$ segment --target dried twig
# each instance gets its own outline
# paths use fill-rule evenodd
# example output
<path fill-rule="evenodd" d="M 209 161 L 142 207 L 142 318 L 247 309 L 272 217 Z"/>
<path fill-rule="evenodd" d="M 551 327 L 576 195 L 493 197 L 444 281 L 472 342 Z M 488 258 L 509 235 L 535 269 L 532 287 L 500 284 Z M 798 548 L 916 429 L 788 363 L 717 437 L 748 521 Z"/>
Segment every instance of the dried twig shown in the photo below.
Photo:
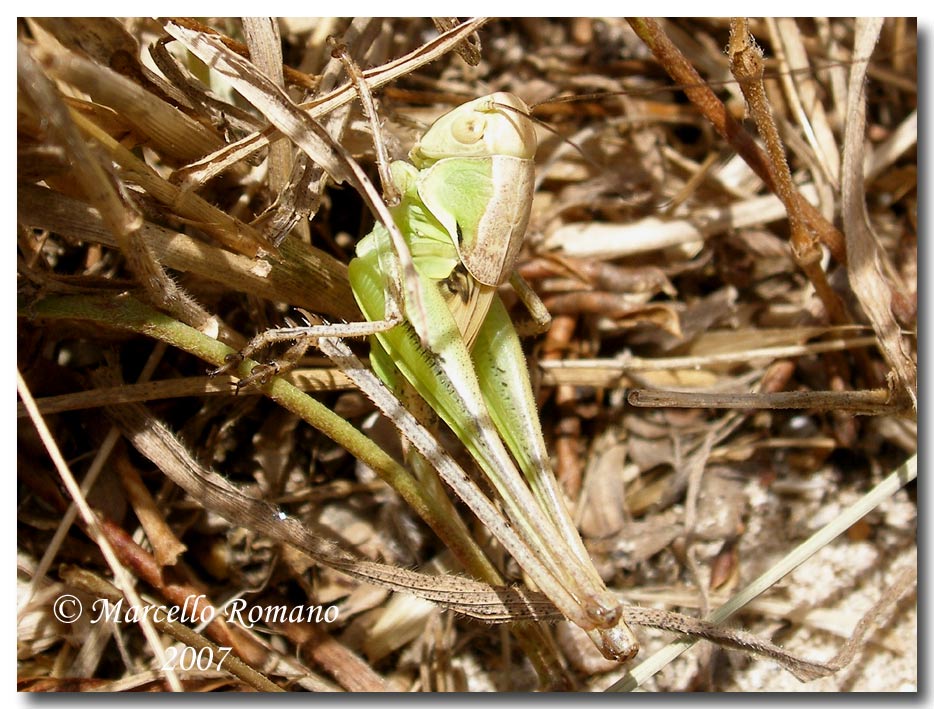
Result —
<path fill-rule="evenodd" d="M 715 128 L 743 157 L 756 173 L 773 191 L 777 191 L 770 172 L 767 159 L 749 135 L 732 117 L 706 84 L 669 39 L 657 22 L 645 18 L 630 20 L 634 30 L 646 43 L 675 81 L 684 85 L 684 91 L 710 121 Z M 798 196 L 803 217 L 831 252 L 837 261 L 843 263 L 846 257 L 843 236 L 819 214 L 815 208 L 803 198 Z"/>

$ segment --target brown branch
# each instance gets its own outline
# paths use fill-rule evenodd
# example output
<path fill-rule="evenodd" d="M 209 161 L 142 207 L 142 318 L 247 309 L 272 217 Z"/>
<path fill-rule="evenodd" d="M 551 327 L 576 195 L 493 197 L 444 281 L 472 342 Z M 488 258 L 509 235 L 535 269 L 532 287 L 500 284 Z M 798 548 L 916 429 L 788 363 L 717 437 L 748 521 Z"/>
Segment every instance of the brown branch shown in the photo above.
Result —
<path fill-rule="evenodd" d="M 629 22 L 637 34 L 646 44 L 672 78 L 683 87 L 685 93 L 691 101 L 711 123 L 717 131 L 737 152 L 772 191 L 778 194 L 778 188 L 773 179 L 766 156 L 759 148 L 752 137 L 731 115 L 690 63 L 671 41 L 657 22 L 647 18 L 630 18 Z M 820 214 L 817 209 L 798 194 L 795 199 L 798 203 L 804 220 L 831 252 L 836 261 L 842 264 L 846 262 L 846 250 L 844 236 Z"/>

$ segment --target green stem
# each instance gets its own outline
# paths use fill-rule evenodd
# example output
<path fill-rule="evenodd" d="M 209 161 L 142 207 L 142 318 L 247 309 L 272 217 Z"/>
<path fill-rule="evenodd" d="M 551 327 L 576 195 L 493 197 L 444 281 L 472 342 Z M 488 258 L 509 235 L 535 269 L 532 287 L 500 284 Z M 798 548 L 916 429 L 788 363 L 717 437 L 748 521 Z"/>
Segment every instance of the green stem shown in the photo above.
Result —
<path fill-rule="evenodd" d="M 319 430 L 372 469 L 403 498 L 434 531 L 471 575 L 490 584 L 502 584 L 502 578 L 476 542 L 469 535 L 460 517 L 454 513 L 449 500 L 428 495 L 414 476 L 360 431 L 315 399 L 280 377 L 275 377 L 260 389 L 274 401 Z M 82 320 L 147 335 L 191 354 L 217 367 L 227 364 L 227 356 L 236 353 L 232 348 L 177 320 L 153 309 L 130 295 L 114 295 L 47 296 L 29 305 L 19 300 L 19 316 L 53 320 L 63 319 Z M 560 685 L 565 679 L 555 655 L 550 638 L 540 626 L 526 622 L 512 624 L 512 630 L 544 682 Z M 233 373 L 240 378 L 248 377 L 258 362 L 245 358 Z"/>

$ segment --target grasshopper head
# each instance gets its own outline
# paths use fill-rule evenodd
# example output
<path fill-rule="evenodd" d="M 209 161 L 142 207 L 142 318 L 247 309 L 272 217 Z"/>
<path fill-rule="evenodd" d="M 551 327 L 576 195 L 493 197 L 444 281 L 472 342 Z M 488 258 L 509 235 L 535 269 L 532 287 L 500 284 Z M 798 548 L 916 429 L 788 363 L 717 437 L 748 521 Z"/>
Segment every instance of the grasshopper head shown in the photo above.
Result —
<path fill-rule="evenodd" d="M 482 157 L 502 155 L 526 159 L 532 159 L 538 146 L 532 121 L 528 118 L 529 108 L 521 99 L 509 93 L 497 92 L 462 105 L 439 118 L 410 152 L 410 160 L 419 168 L 426 167 L 444 158 L 457 157 Z"/>

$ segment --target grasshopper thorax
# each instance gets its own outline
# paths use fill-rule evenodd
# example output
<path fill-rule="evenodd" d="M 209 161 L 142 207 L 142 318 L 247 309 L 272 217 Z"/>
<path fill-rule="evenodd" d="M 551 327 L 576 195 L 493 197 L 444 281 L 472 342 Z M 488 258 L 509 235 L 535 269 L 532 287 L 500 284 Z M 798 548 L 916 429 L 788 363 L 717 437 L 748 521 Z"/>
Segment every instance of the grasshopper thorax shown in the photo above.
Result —
<path fill-rule="evenodd" d="M 511 94 L 499 92 L 464 104 L 438 119 L 410 153 L 410 158 L 418 170 L 417 193 L 428 212 L 443 226 L 469 274 L 483 285 L 494 287 L 506 281 L 513 270 L 529 220 L 534 186 L 534 156 L 537 144 L 533 123 L 525 103 Z"/>

